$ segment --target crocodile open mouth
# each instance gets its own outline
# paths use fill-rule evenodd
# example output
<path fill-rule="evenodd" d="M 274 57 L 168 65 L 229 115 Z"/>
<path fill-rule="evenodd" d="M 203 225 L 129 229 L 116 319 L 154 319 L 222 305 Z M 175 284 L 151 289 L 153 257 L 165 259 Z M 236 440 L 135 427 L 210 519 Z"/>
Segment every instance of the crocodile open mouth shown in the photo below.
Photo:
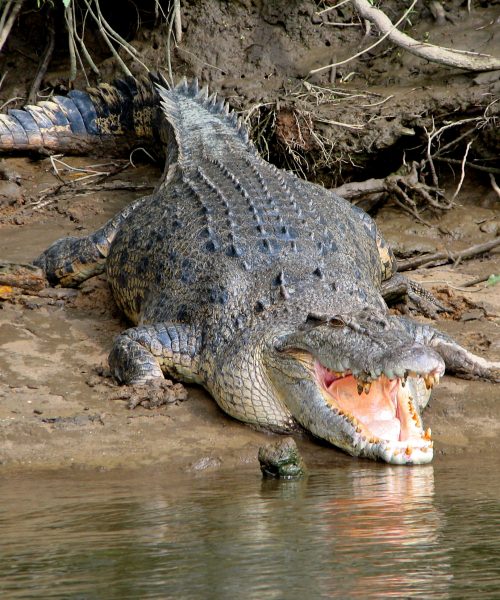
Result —
<path fill-rule="evenodd" d="M 357 379 L 348 371 L 341 373 L 334 373 L 315 360 L 315 374 L 326 403 L 337 413 L 342 416 L 355 427 L 357 432 L 370 444 L 377 444 L 387 442 L 409 453 L 415 448 L 423 448 L 432 445 L 430 428 L 424 431 L 421 420 L 410 392 L 410 386 L 407 381 L 410 376 L 417 380 L 420 376 L 415 373 L 402 378 L 396 377 L 389 379 L 384 373 L 370 383 Z M 439 381 L 439 373 L 426 374 L 420 383 L 429 389 Z"/>

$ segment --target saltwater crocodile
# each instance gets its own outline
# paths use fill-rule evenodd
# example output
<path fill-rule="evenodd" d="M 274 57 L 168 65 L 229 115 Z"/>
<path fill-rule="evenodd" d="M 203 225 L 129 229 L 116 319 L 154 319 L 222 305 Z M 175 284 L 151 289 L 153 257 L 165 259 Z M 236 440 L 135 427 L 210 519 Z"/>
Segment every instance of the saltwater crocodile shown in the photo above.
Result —
<path fill-rule="evenodd" d="M 30 149 L 39 146 L 60 150 L 83 149 L 120 137 L 128 142 L 138 130 L 140 138 L 164 140 L 167 159 L 164 175 L 155 192 L 132 203 L 95 233 L 85 238 L 64 238 L 54 243 L 34 262 L 43 268 L 50 283 L 71 287 L 104 270 L 118 305 L 134 325 L 116 338 L 108 360 L 113 374 L 121 383 L 144 383 L 166 375 L 203 385 L 226 413 L 242 421 L 278 432 L 291 432 L 300 426 L 351 454 L 399 464 L 428 463 L 434 454 L 430 431 L 423 428 L 421 416 L 433 386 L 447 369 L 470 376 L 499 380 L 500 364 L 477 357 L 435 329 L 388 313 L 381 286 L 394 275 L 394 258 L 370 217 L 334 193 L 274 167 L 260 157 L 242 124 L 224 102 L 184 81 L 172 90 L 166 84 L 103 86 L 95 92 L 78 92 L 0 117 L 0 140 L 5 150 Z"/>

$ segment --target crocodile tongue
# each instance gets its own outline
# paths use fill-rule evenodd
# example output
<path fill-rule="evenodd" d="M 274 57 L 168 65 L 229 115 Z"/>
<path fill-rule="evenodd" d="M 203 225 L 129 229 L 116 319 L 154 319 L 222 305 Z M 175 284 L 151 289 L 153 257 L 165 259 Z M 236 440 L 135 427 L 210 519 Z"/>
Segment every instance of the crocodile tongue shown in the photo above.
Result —
<path fill-rule="evenodd" d="M 327 389 L 332 398 L 341 411 L 355 416 L 358 421 L 362 424 L 375 436 L 381 439 L 399 441 L 401 434 L 401 423 L 398 417 L 398 405 L 397 398 L 399 383 L 397 379 L 391 380 L 383 376 L 372 382 L 368 393 L 364 392 L 358 394 L 358 383 L 352 375 L 337 379 L 330 384 Z"/>

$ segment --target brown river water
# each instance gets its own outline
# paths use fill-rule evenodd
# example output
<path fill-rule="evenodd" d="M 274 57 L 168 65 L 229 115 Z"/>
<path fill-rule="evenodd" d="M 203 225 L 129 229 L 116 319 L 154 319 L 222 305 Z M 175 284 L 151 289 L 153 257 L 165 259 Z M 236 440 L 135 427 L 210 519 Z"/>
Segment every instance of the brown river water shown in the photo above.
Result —
<path fill-rule="evenodd" d="M 160 469 L 105 472 L 66 472 L 8 475 L 0 481 L 0 526 L 1 530 L 0 597 L 8 599 L 35 598 L 127 599 L 140 598 L 288 599 L 317 598 L 359 599 L 406 598 L 446 599 L 461 598 L 492 599 L 500 597 L 500 473 L 497 462 L 457 460 L 423 467 L 401 468 L 355 461 L 337 469 L 312 470 L 306 479 L 295 482 L 262 480 L 256 472 L 218 472 L 211 475 L 172 478 Z"/>

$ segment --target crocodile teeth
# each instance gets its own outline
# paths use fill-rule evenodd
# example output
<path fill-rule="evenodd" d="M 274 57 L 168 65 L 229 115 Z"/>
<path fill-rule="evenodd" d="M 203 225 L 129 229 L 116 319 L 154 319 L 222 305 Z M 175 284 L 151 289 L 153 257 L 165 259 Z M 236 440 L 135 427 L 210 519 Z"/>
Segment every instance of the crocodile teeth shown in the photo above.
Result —
<path fill-rule="evenodd" d="M 426 389 L 432 389 L 435 384 L 439 381 L 439 376 L 437 382 L 434 374 L 428 374 L 424 376 L 424 378 Z"/>
<path fill-rule="evenodd" d="M 431 439 L 431 429 L 430 427 L 426 429 L 423 436 L 424 439 L 430 441 Z"/>
<path fill-rule="evenodd" d="M 365 394 L 369 394 L 371 387 L 371 382 L 365 382 L 363 387 Z"/>

